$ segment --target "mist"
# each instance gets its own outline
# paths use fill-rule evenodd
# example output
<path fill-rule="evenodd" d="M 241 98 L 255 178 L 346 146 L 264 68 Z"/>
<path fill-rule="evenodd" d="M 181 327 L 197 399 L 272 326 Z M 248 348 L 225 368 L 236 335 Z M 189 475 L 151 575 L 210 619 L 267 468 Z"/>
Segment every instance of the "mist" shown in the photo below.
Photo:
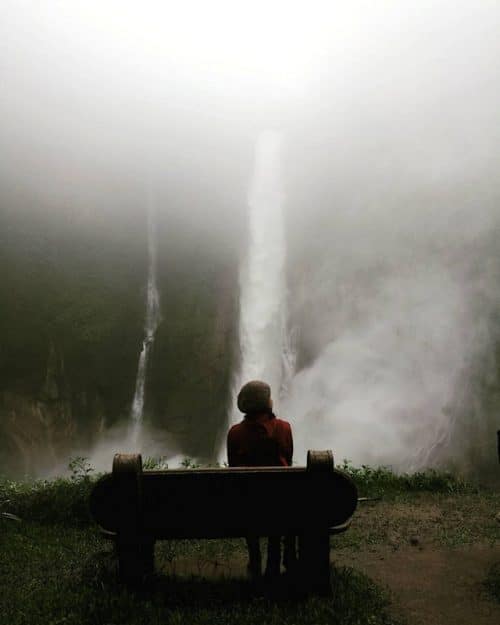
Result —
<path fill-rule="evenodd" d="M 230 3 L 110 2 L 4 2 L 1 9 L 0 186 L 1 267 L 0 392 L 2 471 L 48 475 L 74 453 L 89 455 L 97 466 L 106 466 L 105 455 L 124 448 L 144 330 L 148 274 L 148 201 L 155 204 L 156 271 L 161 317 L 148 361 L 144 391 L 145 455 L 191 456 L 204 463 L 216 460 L 229 423 L 234 417 L 235 383 L 244 371 L 265 372 L 269 362 L 247 368 L 241 334 L 249 293 L 254 303 L 262 276 L 254 276 L 251 290 L 241 283 L 251 239 L 251 195 L 259 137 L 270 130 L 279 137 L 281 204 L 285 250 L 258 258 L 278 257 L 285 268 L 267 308 L 280 311 L 281 327 L 267 325 L 266 360 L 281 360 L 271 345 L 287 345 L 294 365 L 273 389 L 279 414 L 293 423 L 297 464 L 303 464 L 307 448 L 332 448 L 337 459 L 410 471 L 433 465 L 485 473 L 493 468 L 500 399 L 500 255 L 499 250 L 500 80 L 496 69 L 500 55 L 500 8 L 496 2 L 257 2 L 247 6 Z"/>

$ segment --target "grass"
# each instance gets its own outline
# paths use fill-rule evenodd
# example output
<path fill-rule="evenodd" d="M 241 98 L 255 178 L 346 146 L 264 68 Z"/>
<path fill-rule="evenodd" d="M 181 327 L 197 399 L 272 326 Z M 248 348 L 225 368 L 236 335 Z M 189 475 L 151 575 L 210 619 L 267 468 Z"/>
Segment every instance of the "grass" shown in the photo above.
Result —
<path fill-rule="evenodd" d="M 292 586 L 280 585 L 271 596 L 252 596 L 247 583 L 242 579 L 210 580 L 195 576 L 181 577 L 158 576 L 151 591 L 142 595 L 130 593 L 116 583 L 113 554 L 95 529 L 12 523 L 2 522 L 0 545 L 0 577 L 3 591 L 0 596 L 0 624 L 5 625 L 113 625 L 125 624 L 172 625 L 188 623 L 192 625 L 322 625 L 391 625 L 395 623 L 389 613 L 389 597 L 365 576 L 350 569 L 333 569 L 333 592 L 332 598 L 300 597 Z M 202 553 L 207 542 L 198 544 Z M 160 568 L 163 555 L 158 553 Z"/>
<path fill-rule="evenodd" d="M 349 568 L 333 569 L 333 594 L 331 598 L 301 597 L 296 588 L 284 581 L 269 595 L 251 596 L 248 584 L 235 576 L 223 578 L 212 574 L 238 562 L 244 566 L 245 548 L 243 540 L 191 541 L 162 541 L 157 544 L 156 555 L 158 576 L 149 594 L 132 594 L 116 583 L 116 564 L 113 552 L 92 523 L 87 506 L 88 495 L 96 479 L 85 458 L 76 458 L 70 465 L 70 476 L 49 481 L 19 482 L 0 479 L 0 512 L 20 516 L 22 522 L 0 515 L 0 625 L 6 625 L 137 625 L 141 624 L 240 625 L 323 625 L 390 625 L 394 623 L 387 594 L 365 576 Z M 353 524 L 347 533 L 331 538 L 334 549 L 356 550 L 368 546 L 398 548 L 416 534 L 425 542 L 452 546 L 479 540 L 500 541 L 500 525 L 494 519 L 493 512 L 500 508 L 500 495 L 478 489 L 448 474 L 431 471 L 409 475 L 396 475 L 388 468 L 353 467 L 345 462 L 341 467 L 356 482 L 360 496 L 382 499 L 360 505 Z M 492 569 L 487 581 L 488 592 L 498 592 L 498 571 Z M 145 465 L 151 469 L 166 464 L 165 459 L 147 459 Z M 185 468 L 196 466 L 186 459 Z"/>
<path fill-rule="evenodd" d="M 491 597 L 500 604 L 500 562 L 498 562 L 492 566 L 488 572 L 487 577 L 484 583 L 485 588 L 490 597 Z"/>
<path fill-rule="evenodd" d="M 14 514 L 25 520 L 31 520 L 41 523 L 64 524 L 72 526 L 86 526 L 93 523 L 88 507 L 88 500 L 94 481 L 90 476 L 75 478 L 59 478 L 52 480 L 39 480 L 31 482 L 21 482 L 0 478 L 0 511 Z"/>
<path fill-rule="evenodd" d="M 396 473 L 389 467 L 382 467 L 374 468 L 364 465 L 359 468 L 354 466 L 348 461 L 344 460 L 343 464 L 336 467 L 348 474 L 354 481 L 358 489 L 360 496 L 371 497 L 389 497 L 402 496 L 421 492 L 430 493 L 456 494 L 470 492 L 477 492 L 478 488 L 464 480 L 447 472 L 430 469 L 414 473 Z"/>
<path fill-rule="evenodd" d="M 487 492 L 452 494 L 420 491 L 396 499 L 388 498 L 372 503 L 361 503 L 348 532 L 332 539 L 335 549 L 345 549 L 356 550 L 389 546 L 392 551 L 410 544 L 416 537 L 421 546 L 455 547 L 478 542 L 494 544 L 500 541 L 500 525 L 495 518 L 496 511 L 500 509 L 500 493 Z"/>

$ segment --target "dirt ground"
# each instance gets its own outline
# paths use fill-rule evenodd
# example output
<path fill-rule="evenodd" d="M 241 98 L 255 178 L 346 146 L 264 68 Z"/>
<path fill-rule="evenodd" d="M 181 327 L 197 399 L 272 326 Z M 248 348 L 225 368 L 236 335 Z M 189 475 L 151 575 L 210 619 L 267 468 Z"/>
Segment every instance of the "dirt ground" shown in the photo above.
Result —
<path fill-rule="evenodd" d="M 355 551 L 343 550 L 332 552 L 332 561 L 337 565 L 351 567 L 364 573 L 389 591 L 392 600 L 394 612 L 410 625 L 500 625 L 500 603 L 495 602 L 486 592 L 483 585 L 490 567 L 500 560 L 500 544 L 476 544 L 457 547 L 409 546 L 395 550 L 384 545 Z M 244 577 L 246 560 L 239 554 L 227 562 L 202 560 L 193 569 L 193 561 L 178 560 L 174 569 L 177 574 L 195 574 L 207 577 Z"/>
<path fill-rule="evenodd" d="M 383 546 L 373 549 L 338 553 L 335 558 L 336 563 L 352 567 L 365 573 L 378 583 L 388 588 L 391 594 L 395 610 L 411 625 L 500 625 L 500 604 L 493 601 L 484 590 L 483 583 L 491 566 L 500 560 L 500 545 L 474 544 L 459 547 L 437 548 L 433 546 L 410 546 L 395 550 L 389 550 Z"/>
<path fill-rule="evenodd" d="M 331 560 L 335 565 L 351 567 L 364 573 L 389 591 L 395 612 L 409 625 L 500 625 L 500 604 L 489 596 L 484 585 L 489 570 L 493 564 L 500 562 L 500 522 L 495 518 L 500 508 L 500 495 L 467 494 L 452 496 L 426 494 L 413 496 L 399 501 L 382 501 L 371 504 L 360 505 L 348 532 L 332 538 Z M 166 572 L 181 574 L 194 574 L 206 577 L 243 577 L 247 571 L 244 549 L 238 549 L 229 553 L 214 553 L 213 557 L 180 557 L 162 569 Z"/>
<path fill-rule="evenodd" d="M 500 523 L 496 517 L 500 504 L 499 495 L 464 494 L 456 496 L 422 495 L 398 502 L 382 502 L 359 507 L 350 530 L 340 538 L 336 546 L 333 541 L 332 560 L 337 564 L 352 567 L 365 573 L 381 585 L 389 589 L 395 610 L 411 625 L 500 625 L 500 603 L 494 601 L 485 591 L 484 582 L 492 565 L 500 561 Z"/>

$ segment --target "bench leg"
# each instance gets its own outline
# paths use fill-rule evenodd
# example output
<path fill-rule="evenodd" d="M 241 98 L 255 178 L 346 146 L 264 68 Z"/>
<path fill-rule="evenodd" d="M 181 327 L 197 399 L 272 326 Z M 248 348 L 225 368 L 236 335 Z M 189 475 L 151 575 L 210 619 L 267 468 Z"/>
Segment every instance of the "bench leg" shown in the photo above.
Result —
<path fill-rule="evenodd" d="M 323 595 L 327 595 L 331 593 L 330 575 L 330 537 L 328 528 L 313 528 L 299 536 L 299 559 L 301 572 L 304 586 L 309 591 Z"/>
<path fill-rule="evenodd" d="M 118 537 L 117 544 L 120 580 L 131 586 L 137 587 L 142 585 L 146 579 L 154 573 L 154 550 L 155 540 L 149 537 L 122 538 Z"/>

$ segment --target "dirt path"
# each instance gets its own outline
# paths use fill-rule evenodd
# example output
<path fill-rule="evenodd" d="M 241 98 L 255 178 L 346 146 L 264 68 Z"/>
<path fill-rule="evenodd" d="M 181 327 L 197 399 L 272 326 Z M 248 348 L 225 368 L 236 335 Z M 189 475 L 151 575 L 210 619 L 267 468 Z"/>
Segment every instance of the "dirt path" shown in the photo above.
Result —
<path fill-rule="evenodd" d="M 500 545 L 475 545 L 450 548 L 443 548 L 415 546 L 394 550 L 385 546 L 356 551 L 340 550 L 332 551 L 332 561 L 337 565 L 351 567 L 364 573 L 390 591 L 395 613 L 401 616 L 410 625 L 500 625 L 500 605 L 489 598 L 484 590 L 483 583 L 491 566 L 500 560 Z M 183 575 L 195 574 L 209 578 L 240 578 L 246 575 L 246 562 L 243 556 L 232 558 L 221 564 L 214 561 L 200 560 L 194 567 L 192 559 L 179 559 L 174 567 L 164 571 Z"/>
<path fill-rule="evenodd" d="M 473 545 L 457 548 L 442 548 L 408 547 L 390 552 L 383 548 L 366 551 L 337 553 L 335 559 L 336 563 L 352 567 L 365 573 L 377 582 L 390 590 L 393 599 L 395 611 L 403 616 L 410 625 L 500 625 L 500 604 L 493 602 L 485 593 L 482 585 L 492 564 L 500 560 L 500 546 L 480 545 Z"/>
<path fill-rule="evenodd" d="M 491 599 L 485 591 L 484 582 L 492 565 L 500 561 L 500 526 L 494 512 L 500 508 L 500 495 L 485 496 L 470 494 L 455 497 L 435 495 L 416 496 L 407 501 L 381 502 L 373 506 L 360 507 L 349 531 L 332 539 L 331 560 L 337 565 L 351 567 L 367 575 L 390 592 L 395 612 L 409 625 L 500 625 L 500 604 Z M 195 574 L 209 578 L 226 577 L 244 577 L 246 573 L 246 554 L 242 549 L 236 552 L 196 558 L 190 557 L 178 558 L 163 570 L 168 573 Z"/>

